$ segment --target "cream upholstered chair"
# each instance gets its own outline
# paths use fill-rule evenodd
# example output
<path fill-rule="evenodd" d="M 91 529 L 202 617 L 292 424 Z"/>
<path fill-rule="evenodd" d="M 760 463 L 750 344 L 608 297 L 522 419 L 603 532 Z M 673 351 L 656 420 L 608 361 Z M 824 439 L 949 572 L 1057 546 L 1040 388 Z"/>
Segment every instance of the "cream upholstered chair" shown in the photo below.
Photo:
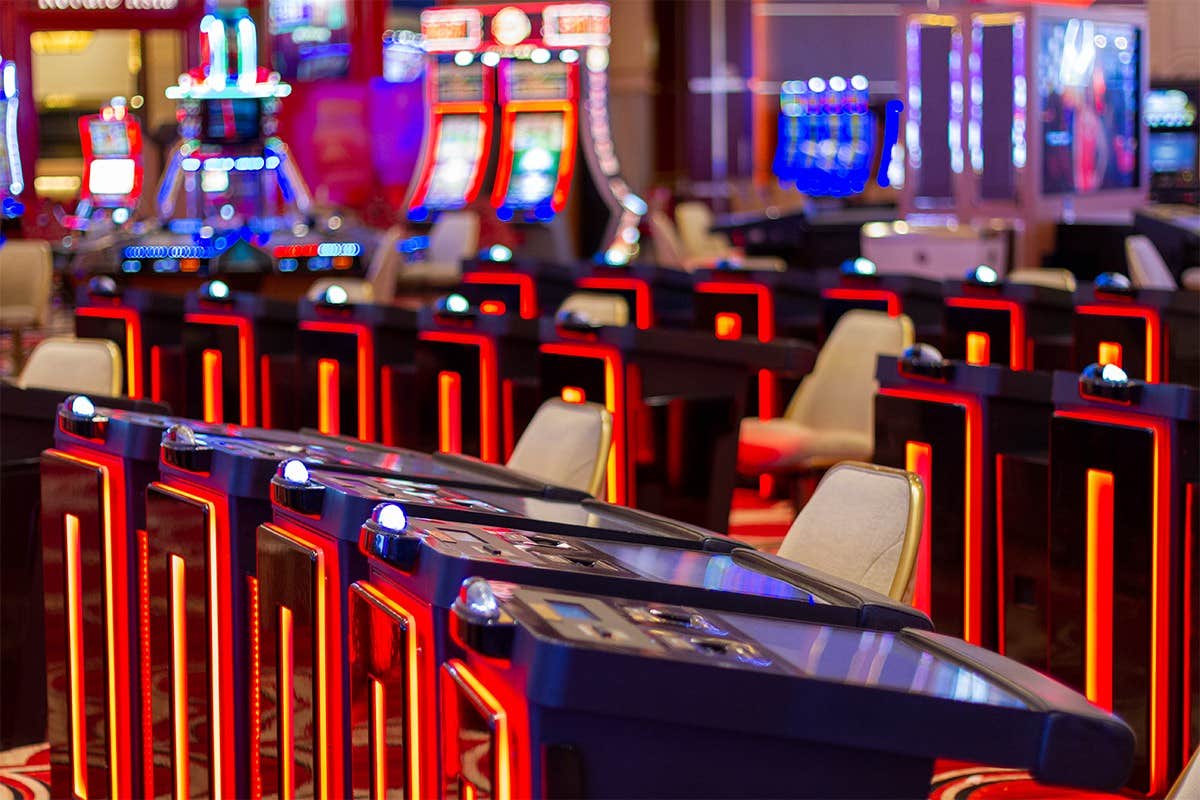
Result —
<path fill-rule="evenodd" d="M 442 213 L 429 231 L 429 242 L 424 252 L 425 260 L 413 261 L 406 264 L 398 277 L 400 281 L 430 284 L 438 286 L 456 286 L 461 277 L 462 261 L 477 254 L 478 250 L 480 223 L 478 215 L 472 209 Z"/>
<path fill-rule="evenodd" d="M 891 317 L 883 312 L 855 309 L 840 318 L 821 349 L 812 372 L 802 381 L 782 417 L 773 419 L 746 418 L 741 423 L 738 463 L 744 475 L 771 472 L 797 472 L 822 468 L 843 460 L 869 460 L 874 452 L 874 399 L 877 388 L 875 373 L 878 355 L 899 355 L 915 341 L 912 321 L 905 315 Z"/>
<path fill-rule="evenodd" d="M 828 470 L 786 534 L 778 554 L 889 596 L 894 600 L 908 602 L 911 598 L 924 513 L 924 488 L 918 476 L 903 470 L 850 461 L 840 463 Z"/>
<path fill-rule="evenodd" d="M 403 258 L 399 251 L 399 245 L 405 237 L 405 228 L 400 225 L 393 225 L 382 234 L 377 244 L 367 268 L 366 281 L 371 285 L 374 302 L 390 304 L 395 296 L 397 278 L 402 267 Z"/>
<path fill-rule="evenodd" d="M 683 268 L 688 260 L 674 223 L 666 213 L 660 210 L 656 210 L 649 213 L 648 220 L 653 240 L 656 262 L 660 265 Z"/>
<path fill-rule="evenodd" d="M 14 371 L 20 372 L 26 357 L 22 335 L 24 330 L 43 326 L 47 319 L 53 276 L 52 257 L 49 243 L 43 240 L 23 240 L 9 239 L 0 245 L 0 327 L 12 331 Z"/>
<path fill-rule="evenodd" d="M 1138 288 L 1174 290 L 1178 288 L 1177 282 L 1152 241 L 1144 235 L 1132 235 L 1125 238 L 1126 257 L 1132 284 Z"/>
<path fill-rule="evenodd" d="M 579 314 L 596 324 L 613 327 L 622 327 L 629 324 L 629 305 L 626 299 L 620 295 L 601 292 L 576 292 L 569 295 L 559 307 L 559 313 L 567 311 Z"/>
<path fill-rule="evenodd" d="M 20 388 L 38 388 L 113 397 L 120 394 L 122 388 L 123 364 L 120 350 L 112 341 L 105 339 L 79 339 L 71 337 L 49 337 L 35 347 L 16 383 Z"/>
<path fill-rule="evenodd" d="M 698 269 L 714 267 L 722 261 L 735 262 L 740 269 L 771 271 L 784 271 L 787 263 L 782 259 L 770 256 L 746 256 L 719 236 L 709 237 L 710 243 L 716 248 L 702 255 L 690 255 L 680 238 L 679 231 L 669 217 L 661 211 L 651 212 L 649 220 L 654 243 L 656 260 L 660 265 L 682 269 L 691 272 Z M 711 221 L 711 216 L 703 204 L 694 204 L 703 208 L 707 220 Z"/>
<path fill-rule="evenodd" d="M 675 211 L 675 221 L 679 238 L 682 244 L 685 257 L 692 259 L 720 259 L 734 252 L 731 244 L 723 235 L 711 233 L 711 227 L 715 218 L 706 203 L 691 201 L 677 204 Z"/>
<path fill-rule="evenodd" d="M 306 293 L 306 299 L 313 301 L 319 301 L 323 299 L 326 291 L 333 286 L 338 286 L 346 291 L 346 303 L 357 304 L 368 304 L 374 302 L 374 290 L 372 286 L 367 280 L 355 278 L 320 278 L 312 283 Z"/>
<path fill-rule="evenodd" d="M 1068 270 L 1056 268 L 1013 269 L 1006 277 L 1007 282 L 1018 284 L 1034 285 L 1071 292 L 1076 289 L 1076 280 L 1074 274 Z"/>
<path fill-rule="evenodd" d="M 609 450 L 612 439 L 612 416 L 603 406 L 592 402 L 570 403 L 553 397 L 542 404 L 518 441 L 507 464 L 509 468 L 547 481 L 556 485 L 577 489 L 597 496 L 603 489 Z"/>

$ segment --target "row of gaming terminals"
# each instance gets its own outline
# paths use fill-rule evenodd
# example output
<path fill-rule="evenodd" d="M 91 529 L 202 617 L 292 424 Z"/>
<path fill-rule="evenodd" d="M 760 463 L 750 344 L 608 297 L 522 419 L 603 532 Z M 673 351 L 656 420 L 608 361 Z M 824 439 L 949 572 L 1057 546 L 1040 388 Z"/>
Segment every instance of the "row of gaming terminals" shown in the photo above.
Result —
<path fill-rule="evenodd" d="M 1135 737 L 1123 722 L 1033 669 L 933 630 L 921 611 L 703 529 L 599 501 L 473 459 L 392 448 L 313 433 L 292 433 L 106 409 L 77 394 L 59 406 L 54 447 L 42 454 L 42 512 L 53 796 L 374 797 L 514 798 L 531 797 L 927 797 L 936 757 L 1024 768 L 1045 783 L 1102 789 L 1120 788 L 1130 772 Z"/>

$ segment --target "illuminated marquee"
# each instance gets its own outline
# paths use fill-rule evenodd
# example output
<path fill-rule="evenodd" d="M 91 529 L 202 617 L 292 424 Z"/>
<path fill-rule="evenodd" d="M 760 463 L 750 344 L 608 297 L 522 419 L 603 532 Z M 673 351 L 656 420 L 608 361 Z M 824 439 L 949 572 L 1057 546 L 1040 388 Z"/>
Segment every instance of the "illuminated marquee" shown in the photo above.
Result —
<path fill-rule="evenodd" d="M 427 52 L 467 50 L 476 48 L 482 40 L 482 15 L 478 9 L 434 9 L 421 12 L 421 32 Z"/>
<path fill-rule="evenodd" d="M 163 11 L 173 10 L 177 8 L 180 0 L 37 0 L 37 6 L 38 10 L 67 11 L 84 10 L 95 11 L 138 10 Z"/>
<path fill-rule="evenodd" d="M 607 47 L 610 43 L 610 11 L 606 5 L 595 4 L 547 6 L 543 12 L 543 37 L 546 44 L 553 47 L 571 47 L 592 46 Z"/>

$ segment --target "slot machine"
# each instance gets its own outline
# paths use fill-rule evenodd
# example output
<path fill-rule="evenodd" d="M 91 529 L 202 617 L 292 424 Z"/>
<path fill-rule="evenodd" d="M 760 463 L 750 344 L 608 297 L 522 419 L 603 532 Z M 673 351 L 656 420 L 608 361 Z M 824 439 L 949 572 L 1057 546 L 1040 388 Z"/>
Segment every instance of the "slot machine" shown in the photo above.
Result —
<path fill-rule="evenodd" d="M 88 224 L 97 212 L 108 214 L 113 224 L 118 226 L 128 221 L 141 199 L 143 176 L 143 141 L 141 125 L 135 116 L 129 113 L 124 97 L 116 97 L 97 114 L 80 117 L 79 130 L 83 148 L 84 168 L 80 202 L 75 214 Z"/>
<path fill-rule="evenodd" d="M 21 215 L 23 207 L 19 199 L 25 188 L 23 171 L 17 134 L 17 119 L 20 102 L 17 81 L 17 68 L 14 62 L 0 57 L 0 123 L 3 127 L 0 131 L 0 219 L 12 219 Z"/>

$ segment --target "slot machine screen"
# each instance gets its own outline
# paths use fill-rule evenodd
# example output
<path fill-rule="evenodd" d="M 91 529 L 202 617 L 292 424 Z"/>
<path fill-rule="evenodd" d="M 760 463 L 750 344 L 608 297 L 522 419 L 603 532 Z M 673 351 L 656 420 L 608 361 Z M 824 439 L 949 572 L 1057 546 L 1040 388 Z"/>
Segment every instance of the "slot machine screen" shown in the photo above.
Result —
<path fill-rule="evenodd" d="M 560 161 L 564 144 L 564 115 L 560 112 L 523 112 L 516 115 L 512 130 L 512 142 L 513 156 L 511 175 L 504 204 L 514 207 L 533 207 L 548 201 L 553 194 L 558 177 Z"/>
<path fill-rule="evenodd" d="M 258 99 L 224 99 L 202 101 L 201 138 L 203 142 L 230 144 L 244 143 L 257 140 L 261 134 L 261 107 Z"/>
<path fill-rule="evenodd" d="M 124 122 L 110 120 L 94 119 L 89 121 L 88 128 L 93 154 L 97 157 L 116 157 L 130 155 L 130 144 L 127 128 Z"/>
<path fill-rule="evenodd" d="M 1081 193 L 1136 187 L 1139 183 L 1139 156 L 1140 32 L 1135 25 L 1074 18 L 1045 20 L 1038 31 L 1037 86 L 1043 125 L 1042 191 L 1047 194 Z"/>
<path fill-rule="evenodd" d="M 1195 174 L 1197 166 L 1198 146 L 1198 138 L 1196 132 L 1152 132 L 1149 136 L 1149 164 L 1151 172 L 1157 174 Z"/>
<path fill-rule="evenodd" d="M 116 158 L 118 159 L 101 159 L 91 162 L 89 172 L 88 189 L 91 194 L 108 196 L 117 195 L 127 195 L 133 192 L 135 180 L 135 162 L 131 159 Z"/>
<path fill-rule="evenodd" d="M 457 207 L 465 204 L 467 192 L 482 155 L 482 120 L 478 115 L 470 114 L 445 115 L 440 126 L 429 187 L 426 195 L 425 204 L 432 208 L 444 208 Z"/>

